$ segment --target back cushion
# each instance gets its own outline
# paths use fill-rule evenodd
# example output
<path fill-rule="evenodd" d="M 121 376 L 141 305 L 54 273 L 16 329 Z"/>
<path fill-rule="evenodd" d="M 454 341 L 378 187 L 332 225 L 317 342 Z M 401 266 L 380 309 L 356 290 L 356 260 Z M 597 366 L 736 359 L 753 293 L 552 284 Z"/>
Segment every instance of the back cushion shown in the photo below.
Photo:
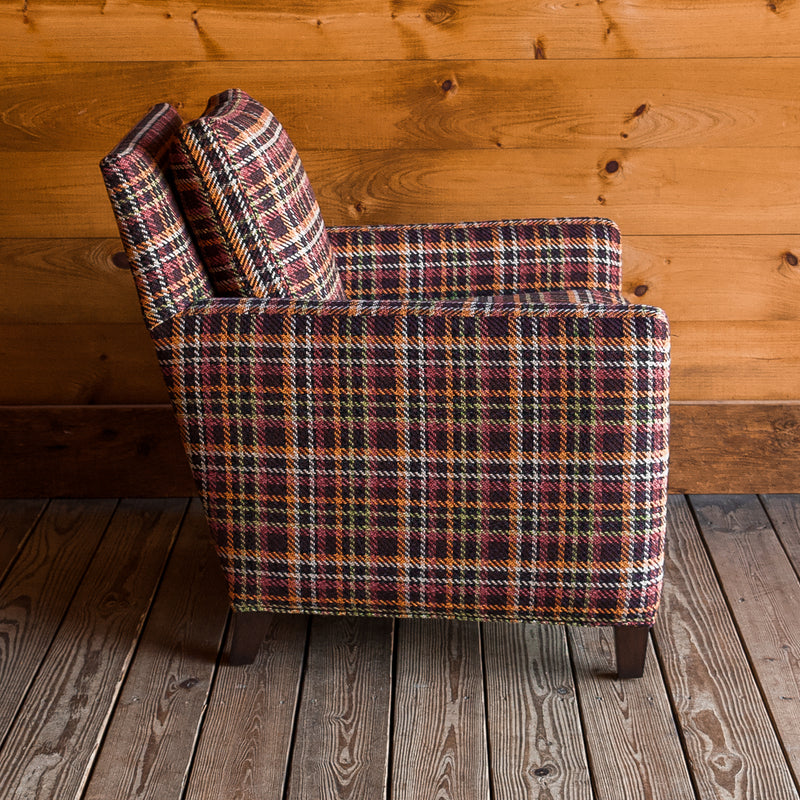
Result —
<path fill-rule="evenodd" d="M 241 90 L 232 89 L 211 98 L 202 118 L 183 126 L 172 145 L 171 160 L 176 187 L 187 219 L 218 294 L 247 297 L 281 297 L 324 300 L 345 298 L 319 207 L 297 152 L 285 131 L 271 113 Z"/>

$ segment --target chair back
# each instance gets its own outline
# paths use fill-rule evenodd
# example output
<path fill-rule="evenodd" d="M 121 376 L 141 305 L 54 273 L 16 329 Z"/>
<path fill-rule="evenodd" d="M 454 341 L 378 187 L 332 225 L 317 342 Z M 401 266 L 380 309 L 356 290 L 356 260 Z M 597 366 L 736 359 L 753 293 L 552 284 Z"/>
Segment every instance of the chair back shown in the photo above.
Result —
<path fill-rule="evenodd" d="M 153 107 L 116 148 L 101 161 L 101 169 L 124 247 L 133 273 L 145 319 L 151 330 L 194 302 L 213 297 L 214 292 L 187 225 L 169 176 L 169 148 L 182 123 L 175 109 L 165 102 Z"/>

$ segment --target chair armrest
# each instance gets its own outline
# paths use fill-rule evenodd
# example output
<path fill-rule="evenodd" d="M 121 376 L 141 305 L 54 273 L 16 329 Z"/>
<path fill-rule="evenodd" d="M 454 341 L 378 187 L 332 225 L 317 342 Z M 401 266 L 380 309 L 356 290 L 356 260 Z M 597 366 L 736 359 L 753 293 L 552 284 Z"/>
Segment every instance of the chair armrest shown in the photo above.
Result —
<path fill-rule="evenodd" d="M 460 297 L 571 288 L 620 290 L 620 237 L 618 228 L 609 219 L 562 219 L 329 228 L 329 237 L 346 294 L 353 299 L 384 299 Z"/>
<path fill-rule="evenodd" d="M 652 624 L 662 581 L 667 470 L 669 333 L 663 312 L 646 306 L 581 303 L 530 304 L 519 298 L 482 297 L 470 300 L 317 302 L 270 299 L 218 299 L 193 305 L 153 331 L 186 448 L 224 568 L 243 605 L 282 611 L 521 619 L 608 624 Z"/>

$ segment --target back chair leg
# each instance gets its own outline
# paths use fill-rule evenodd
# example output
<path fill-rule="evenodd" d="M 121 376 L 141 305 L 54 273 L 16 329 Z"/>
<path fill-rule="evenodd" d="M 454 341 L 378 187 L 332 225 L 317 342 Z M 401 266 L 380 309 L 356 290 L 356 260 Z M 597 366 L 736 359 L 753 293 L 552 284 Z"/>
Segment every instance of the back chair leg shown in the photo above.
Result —
<path fill-rule="evenodd" d="M 617 673 L 619 679 L 639 678 L 643 675 L 647 650 L 648 636 L 652 626 L 615 626 L 614 630 Z"/>
<path fill-rule="evenodd" d="M 273 614 L 269 612 L 249 611 L 250 612 L 234 611 L 232 617 L 233 630 L 229 658 L 229 665 L 245 665 L 253 662 L 266 635 L 269 624 Z"/>

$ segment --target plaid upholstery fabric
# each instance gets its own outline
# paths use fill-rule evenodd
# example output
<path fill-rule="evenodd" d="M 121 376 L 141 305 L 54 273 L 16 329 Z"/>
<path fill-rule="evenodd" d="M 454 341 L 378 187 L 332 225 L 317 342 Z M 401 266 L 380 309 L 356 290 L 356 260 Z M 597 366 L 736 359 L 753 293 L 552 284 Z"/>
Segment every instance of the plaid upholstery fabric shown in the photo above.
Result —
<path fill-rule="evenodd" d="M 146 322 L 152 327 L 168 319 L 191 303 L 212 296 L 213 292 L 165 172 L 168 160 L 170 142 L 182 123 L 177 113 L 169 104 L 161 104 L 154 107 L 113 151 L 101 161 L 101 169 L 125 250 L 133 272 Z"/>
<path fill-rule="evenodd" d="M 499 299 L 314 302 L 283 300 L 215 300 L 182 312 L 154 332 L 162 365 L 236 608 L 328 613 L 526 620 L 598 624 L 651 624 L 661 588 L 667 460 L 668 327 L 663 312 L 648 307 L 583 301 L 608 299 L 601 293 L 577 298 L 557 293 L 535 304 Z"/>
<path fill-rule="evenodd" d="M 620 290 L 620 235 L 616 224 L 606 219 L 550 219 L 447 224 L 329 228 L 329 235 L 347 297 L 385 299 L 463 297 L 478 295 L 500 295 L 520 291 L 542 291 L 567 288 Z"/>
<path fill-rule="evenodd" d="M 103 172 L 225 574 L 235 609 L 605 624 L 651 624 L 661 595 L 667 477 L 669 336 L 666 318 L 658 309 L 624 303 L 620 295 L 619 234 L 606 220 L 554 220 L 331 229 L 331 240 L 348 295 L 311 291 L 318 278 L 300 279 L 312 297 L 214 298 L 163 171 L 168 143 L 179 123 L 172 108 L 157 106 L 103 163 Z M 257 236 L 236 230 L 230 245 L 252 267 Z M 280 293 L 278 270 L 261 272 L 264 293 Z M 249 142 L 251 129 L 243 122 L 241 134 Z M 227 94 L 232 105 L 247 96 Z"/>
<path fill-rule="evenodd" d="M 344 299 L 344 294 L 332 255 L 327 232 L 315 197 L 299 157 L 286 132 L 272 114 L 240 90 L 230 90 L 211 98 L 204 116 L 182 128 L 172 147 L 172 164 L 181 201 L 218 294 L 245 297 L 271 296 L 321 299 Z"/>

